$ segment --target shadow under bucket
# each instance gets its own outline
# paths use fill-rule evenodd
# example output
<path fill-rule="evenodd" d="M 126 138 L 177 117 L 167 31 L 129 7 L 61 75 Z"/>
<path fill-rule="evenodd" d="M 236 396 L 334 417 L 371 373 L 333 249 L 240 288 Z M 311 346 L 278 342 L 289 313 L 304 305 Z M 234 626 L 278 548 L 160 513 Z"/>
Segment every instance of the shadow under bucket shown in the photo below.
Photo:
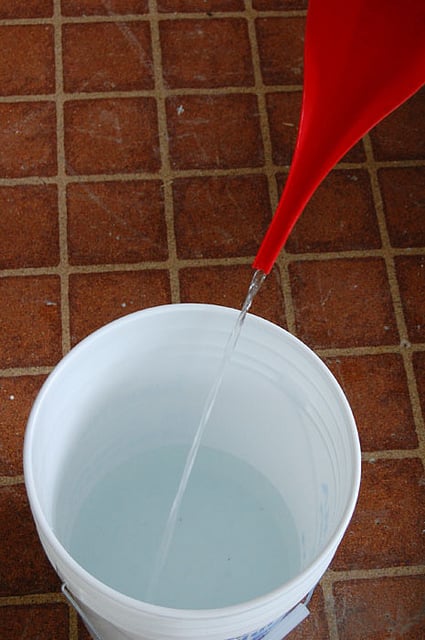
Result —
<path fill-rule="evenodd" d="M 280 639 L 285 633 L 280 621 L 312 590 L 328 567 L 350 521 L 358 494 L 360 478 L 360 448 L 353 415 L 341 388 L 324 364 L 308 347 L 279 327 L 258 317 L 248 314 L 235 352 L 226 369 L 221 388 L 205 432 L 163 575 L 150 603 L 144 596 L 154 567 L 156 550 L 205 401 L 221 361 L 223 350 L 238 315 L 236 310 L 210 305 L 179 304 L 158 307 L 131 314 L 100 329 L 75 347 L 58 365 L 42 387 L 28 421 L 24 450 L 25 483 L 38 533 L 48 557 L 95 636 L 105 640 L 161 640 L 170 639 L 241 640 Z"/>

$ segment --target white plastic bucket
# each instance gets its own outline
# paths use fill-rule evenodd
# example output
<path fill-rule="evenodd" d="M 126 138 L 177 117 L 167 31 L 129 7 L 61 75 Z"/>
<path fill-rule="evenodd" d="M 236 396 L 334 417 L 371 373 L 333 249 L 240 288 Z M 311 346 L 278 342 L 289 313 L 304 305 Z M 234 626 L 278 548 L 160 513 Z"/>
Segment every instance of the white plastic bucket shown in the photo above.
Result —
<path fill-rule="evenodd" d="M 249 601 L 217 609 L 175 609 L 149 604 L 123 595 L 92 576 L 71 557 L 54 533 L 55 493 L 64 466 L 72 464 L 76 488 L 89 484 L 128 447 L 160 445 L 176 439 L 189 442 L 197 425 L 202 404 L 220 364 L 224 346 L 237 317 L 237 310 L 210 305 L 181 304 L 158 307 L 134 313 L 109 324 L 82 341 L 60 362 L 45 383 L 35 403 L 28 422 L 24 450 L 25 483 L 38 533 L 48 558 L 78 604 L 91 627 L 101 640 L 163 640 L 167 639 L 260 640 L 313 589 L 329 565 L 349 523 L 357 500 L 360 478 L 360 449 L 355 423 L 344 393 L 325 365 L 308 347 L 279 327 L 259 317 L 248 315 L 217 401 L 217 419 L 206 427 L 204 444 L 241 458 L 263 474 L 283 496 L 296 522 L 301 548 L 301 569 L 297 575 L 274 590 Z M 92 436 L 89 428 L 93 417 L 100 415 L 104 425 L 101 442 Z M 70 462 L 69 453 L 80 442 L 80 455 Z M 184 413 L 184 420 L 171 419 Z"/>

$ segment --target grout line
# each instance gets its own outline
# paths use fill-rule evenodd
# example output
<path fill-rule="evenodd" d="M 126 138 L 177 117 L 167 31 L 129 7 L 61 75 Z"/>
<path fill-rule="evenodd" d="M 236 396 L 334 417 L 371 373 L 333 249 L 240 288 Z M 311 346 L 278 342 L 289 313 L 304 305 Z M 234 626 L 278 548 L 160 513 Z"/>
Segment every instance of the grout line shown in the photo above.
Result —
<path fill-rule="evenodd" d="M 378 450 L 374 450 L 362 451 L 361 457 L 363 462 L 367 462 L 373 464 L 376 462 L 386 460 L 391 460 L 414 459 L 421 458 L 421 449 L 418 447 L 411 449 L 392 449 L 386 450 L 382 449 Z"/>
<path fill-rule="evenodd" d="M 231 85 L 223 87 L 169 87 L 164 83 L 162 89 L 164 97 L 187 96 L 216 96 L 234 94 L 240 94 L 257 95 L 255 87 L 250 85 Z M 65 94 L 65 100 L 81 100 L 130 98 L 139 97 L 154 97 L 157 95 L 156 88 L 151 89 L 98 91 L 96 92 L 74 92 Z M 301 85 L 269 85 L 264 88 L 265 93 L 285 93 L 300 92 L 302 89 Z M 151 26 L 155 22 L 151 20 Z"/>
<path fill-rule="evenodd" d="M 251 265 L 255 256 L 234 256 L 236 257 L 210 258 L 184 258 L 160 261 L 148 261 L 129 263 L 99 263 L 72 265 L 68 265 L 68 274 L 103 273 L 127 271 L 166 270 L 176 265 L 178 269 L 214 266 Z M 305 254 L 294 257 L 287 254 L 284 259 L 285 263 L 299 262 L 335 260 L 341 259 L 382 257 L 383 255 L 374 251 L 370 253 L 360 252 L 347 252 L 320 254 Z M 0 274 L 0 278 L 13 277 L 27 277 L 51 275 L 60 275 L 61 271 L 60 267 L 27 267 L 11 269 L 3 269 Z M 393 350 L 398 347 L 403 352 L 407 350 L 417 351 L 422 350 L 425 343 L 411 343 L 407 340 L 395 345 L 380 345 L 371 348 Z M 408 252 L 395 255 L 425 255 L 425 250 L 416 253 Z M 326 355 L 334 350 L 330 349 L 317 347 L 316 350 L 321 351 Z M 347 351 L 353 351 L 364 348 L 369 349 L 368 345 L 361 347 L 350 347 Z M 344 348 L 334 347 L 336 353 L 344 353 Z M 276 264 L 282 264 L 282 257 L 280 256 Z"/>
<path fill-rule="evenodd" d="M 392 248 L 386 222 L 383 200 L 379 183 L 377 169 L 374 161 L 373 148 L 369 134 L 364 137 L 364 144 L 372 190 L 372 194 L 379 226 L 390 291 L 393 303 L 397 326 L 400 337 L 400 344 L 410 347 L 409 335 L 405 319 L 394 259 L 395 253 Z M 408 385 L 408 389 L 419 447 L 423 453 L 425 463 L 425 427 L 421 409 L 419 395 L 412 360 L 412 351 L 405 347 L 401 352 Z"/>
<path fill-rule="evenodd" d="M 221 168 L 201 169 L 173 169 L 169 168 L 169 175 L 165 181 L 172 183 L 174 179 L 182 178 L 203 177 L 213 177 L 247 175 L 258 174 L 262 175 L 263 171 L 262 167 L 248 167 L 244 168 L 226 169 Z M 108 174 L 94 174 L 90 176 L 81 176 L 76 174 L 68 177 L 69 182 L 82 181 L 109 181 L 119 180 L 123 181 L 130 180 L 159 180 L 159 173 L 145 173 L 141 172 L 136 174 L 123 174 L 117 173 L 112 175 Z"/>
<path fill-rule="evenodd" d="M 0 487 L 20 485 L 24 483 L 24 476 L 22 475 L 17 475 L 15 476 L 0 476 Z"/>
<path fill-rule="evenodd" d="M 0 369 L 0 378 L 9 377 L 34 376 L 41 375 L 48 375 L 53 369 L 53 367 L 21 367 L 23 368 L 18 368 Z"/>
<path fill-rule="evenodd" d="M 124 173 L 84 175 L 75 173 L 69 173 L 64 177 L 65 183 L 84 183 L 107 182 L 150 181 L 157 181 L 161 178 L 159 173 L 145 173 L 141 171 L 137 173 Z M 215 177 L 264 175 L 263 167 L 247 167 L 227 170 L 225 169 L 178 169 L 169 171 L 168 182 L 172 183 L 174 179 L 182 178 L 203 177 Z M 40 185 L 41 184 L 56 184 L 57 178 L 49 178 L 29 177 L 27 178 L 6 178 L 0 179 L 0 186 L 16 186 L 30 184 Z"/>
<path fill-rule="evenodd" d="M 389 253 L 384 249 L 361 249 L 359 250 L 345 250 L 316 253 L 315 252 L 298 254 L 290 253 L 286 253 L 287 260 L 291 262 L 328 260 L 368 258 L 378 257 L 381 258 L 385 258 Z M 393 256 L 398 255 L 406 255 L 410 256 L 423 255 L 425 254 L 425 247 L 416 249 L 393 249 L 391 252 Z"/>
<path fill-rule="evenodd" d="M 391 345 L 375 345 L 355 347 L 341 347 L 323 348 L 317 347 L 314 349 L 317 355 L 322 358 L 328 358 L 335 357 L 372 355 L 387 354 L 396 354 L 403 355 L 406 350 L 405 345 L 395 343 Z M 423 351 L 425 347 L 425 343 L 417 343 L 417 344 L 409 346 L 409 350 L 413 352 L 419 352 Z"/>
<path fill-rule="evenodd" d="M 49 101 L 51 102 L 55 100 L 55 94 L 20 94 L 14 95 L 4 95 L 0 96 L 0 103 L 6 104 L 10 103 L 14 104 L 17 103 L 40 102 L 44 102 Z"/>
<path fill-rule="evenodd" d="M 366 569 L 334 570 L 331 567 L 327 572 L 327 577 L 332 584 L 342 581 L 364 579 L 377 579 L 385 577 L 407 577 L 425 574 L 425 565 L 413 565 L 409 566 L 394 566 Z"/>
<path fill-rule="evenodd" d="M 292 293 L 290 280 L 289 269 L 290 260 L 288 258 L 288 254 L 283 247 L 278 257 L 276 263 L 280 269 L 282 288 L 285 305 L 285 312 L 288 331 L 295 336 L 297 334 L 296 325 L 296 320 L 295 307 L 293 303 Z"/>
<path fill-rule="evenodd" d="M 273 215 L 279 200 L 279 196 L 276 177 L 276 173 L 280 170 L 273 164 L 273 153 L 266 99 L 266 94 L 269 90 L 264 85 L 262 76 L 260 55 L 255 25 L 255 17 L 259 14 L 252 9 L 252 0 L 245 0 L 245 4 L 248 26 L 248 30 L 255 81 L 254 91 L 257 96 L 260 120 L 260 125 L 265 159 L 262 171 L 266 176 L 268 184 L 269 197 Z M 293 302 L 291 292 L 287 263 L 285 259 L 285 252 L 282 251 L 276 265 L 279 271 L 282 292 L 284 303 L 284 310 L 287 328 L 291 333 L 295 333 L 295 315 Z M 297 85 L 297 90 L 303 87 Z"/>
<path fill-rule="evenodd" d="M 335 610 L 335 602 L 333 592 L 333 584 L 330 571 L 328 569 L 320 580 L 320 585 L 322 589 L 323 593 L 325 614 L 328 626 L 329 636 L 329 640 L 339 640 L 339 636 Z"/>
<path fill-rule="evenodd" d="M 363 356 L 379 354 L 389 354 L 400 353 L 402 348 L 398 343 L 387 345 L 374 345 L 355 347 L 356 346 L 345 347 L 315 348 L 315 352 L 322 358 L 326 358 L 350 356 Z"/>
<path fill-rule="evenodd" d="M 78 625 L 78 615 L 75 609 L 68 602 L 69 620 L 69 636 L 68 640 L 78 640 L 79 636 Z"/>
<path fill-rule="evenodd" d="M 269 188 L 270 202 L 273 209 L 277 206 L 278 196 L 275 174 L 275 168 L 272 159 L 272 146 L 267 109 L 264 92 L 264 86 L 262 76 L 260 57 L 255 25 L 251 0 L 245 0 L 245 4 L 247 17 L 248 32 L 254 76 L 254 82 L 253 93 L 258 97 L 258 105 L 261 134 L 264 153 L 264 164 L 261 171 L 266 174 Z"/>
<path fill-rule="evenodd" d="M 412 350 L 403 350 L 403 358 L 407 381 L 411 407 L 416 430 L 416 434 L 418 439 L 418 447 L 421 453 L 422 459 L 425 467 L 425 418 L 422 413 L 420 398 L 413 365 L 413 354 Z"/>
<path fill-rule="evenodd" d="M 203 169 L 169 169 L 169 180 L 192 177 L 264 175 L 264 167 L 242 167 L 226 169 L 219 168 Z M 124 181 L 158 180 L 160 174 L 143 172 L 133 173 L 117 173 L 111 174 L 84 174 L 70 173 L 63 176 L 64 183 L 85 182 Z M 57 176 L 26 176 L 21 178 L 0 178 L 0 186 L 38 185 L 51 184 L 57 184 Z M 424 253 L 425 247 L 406 248 L 392 247 L 392 253 L 412 255 L 412 252 L 419 254 Z M 361 163 L 340 163 L 333 170 L 341 170 L 364 169 L 365 165 Z M 403 168 L 408 168 L 425 166 L 425 160 L 423 164 L 413 161 L 397 165 Z M 284 165 L 274 165 L 275 173 L 288 173 L 289 167 Z M 382 168 L 393 167 L 394 163 L 378 163 L 375 168 Z M 305 254 L 288 254 L 295 256 L 301 256 Z M 374 249 L 362 251 L 372 251 Z"/>
<path fill-rule="evenodd" d="M 248 264 L 253 261 L 248 257 L 237 257 L 230 260 L 226 258 L 199 258 L 175 260 L 137 262 L 133 263 L 109 263 L 70 265 L 68 269 L 68 274 L 107 273 L 129 271 L 162 270 L 169 269 L 178 264 L 179 268 L 189 267 L 210 266 L 222 266 L 244 264 Z M 45 271 L 38 269 L 25 268 L 21 269 L 12 269 L 3 271 L 0 277 L 22 277 L 38 275 L 56 275 L 60 272 L 58 268 L 50 269 Z"/>
<path fill-rule="evenodd" d="M 7 596 L 0 597 L 0 608 L 3 606 L 20 606 L 51 604 L 66 604 L 66 601 L 63 595 L 59 592 L 55 592 L 25 595 Z"/>
<path fill-rule="evenodd" d="M 7 26 L 20 26 L 43 25 L 51 25 L 53 17 L 38 17 L 36 18 L 10 18 L 0 19 L 0 27 Z"/>
<path fill-rule="evenodd" d="M 68 273 L 77 273 L 125 271 L 155 269 L 161 270 L 169 268 L 178 263 L 178 268 L 206 266 L 223 266 L 243 264 L 251 264 L 254 258 L 253 256 L 237 256 L 230 258 L 184 258 L 161 261 L 147 261 L 131 263 L 96 263 L 90 264 L 68 265 L 67 269 Z M 348 251 L 320 253 L 292 254 L 286 254 L 284 259 L 285 263 L 300 262 L 368 258 L 378 257 L 382 259 L 385 255 L 381 249 L 366 251 Z M 23 277 L 43 275 L 61 275 L 61 267 L 26 267 L 0 270 L 0 278 L 11 277 Z M 407 249 L 395 251 L 394 255 L 420 256 L 425 254 L 425 247 L 414 251 Z M 422 343 L 410 344 L 408 340 L 402 343 L 403 348 L 409 347 L 416 348 Z"/>
<path fill-rule="evenodd" d="M 387 168 L 400 168 L 421 167 L 425 167 L 425 159 L 402 159 L 400 160 L 375 160 L 374 163 L 376 169 Z"/>
<path fill-rule="evenodd" d="M 137 14 L 130 13 L 126 14 L 111 13 L 109 14 L 71 16 L 61 15 L 61 20 L 63 24 L 84 24 L 110 22 L 144 22 L 150 19 L 149 12 Z M 244 11 L 218 11 L 208 12 L 204 11 L 198 12 L 194 11 L 181 13 L 175 12 L 157 12 L 157 21 L 205 20 L 233 18 L 239 18 L 244 16 Z M 28 18 L 10 18 L 0 19 L 0 26 L 21 26 L 51 24 L 54 17 L 48 17 Z M 282 17 L 286 18 L 299 17 L 303 17 L 307 14 L 306 10 L 256 10 L 255 15 L 259 17 Z"/>
<path fill-rule="evenodd" d="M 161 162 L 162 166 L 160 173 L 163 183 L 164 205 L 167 230 L 167 239 L 169 258 L 169 273 L 171 296 L 171 302 L 176 303 L 180 302 L 180 291 L 178 274 L 176 241 L 174 223 L 174 212 L 172 187 L 173 177 L 170 166 L 167 121 L 165 99 L 165 84 L 162 74 L 162 63 L 159 24 L 159 17 L 156 0 L 149 0 L 149 9 L 152 18 L 150 22 L 151 30 L 153 63 L 158 119 L 158 130 Z"/>
<path fill-rule="evenodd" d="M 88 273 L 92 271 L 99 273 L 114 271 L 126 271 L 148 269 L 167 269 L 177 260 L 179 268 L 207 266 L 224 266 L 242 264 L 251 264 L 254 259 L 253 256 L 236 256 L 232 258 L 182 258 L 171 260 L 155 260 L 139 262 L 93 263 L 68 266 L 68 273 Z M 385 254 L 380 249 L 367 251 L 346 251 L 322 253 L 285 254 L 285 261 L 289 264 L 293 262 L 315 262 L 331 260 L 344 260 L 354 258 L 383 258 Z M 61 271 L 60 267 L 24 267 L 13 269 L 1 269 L 0 278 L 21 276 L 60 275 Z M 425 247 L 417 251 L 405 250 L 397 251 L 394 255 L 420 256 L 425 255 Z M 415 343 L 411 346 L 407 339 L 402 345 L 415 349 L 421 343 Z"/>
<path fill-rule="evenodd" d="M 399 287 L 397 281 L 395 270 L 393 255 L 387 228 L 382 197 L 373 156 L 373 150 L 369 134 L 367 134 L 363 139 L 367 161 L 366 163 L 369 173 L 374 204 L 380 232 L 382 245 L 382 255 L 385 260 L 389 285 L 393 302 L 395 315 L 399 334 L 401 340 L 408 340 L 408 333 L 403 313 Z"/>
<path fill-rule="evenodd" d="M 254 86 L 236 85 L 223 87 L 201 87 L 197 88 L 187 87 L 163 87 L 163 95 L 166 97 L 185 96 L 216 96 L 234 94 L 242 94 L 257 95 L 256 91 Z M 154 89 L 116 90 L 110 90 L 91 92 L 63 92 L 63 98 L 64 102 L 75 101 L 104 100 L 117 99 L 123 99 L 143 97 L 156 97 L 158 92 Z M 10 95 L 0 96 L 0 103 L 31 102 L 43 102 L 55 100 L 55 94 L 18 94 Z M 264 93 L 283 93 L 300 92 L 303 88 L 299 85 L 269 85 L 264 88 Z M 357 165 L 361 163 L 345 163 Z"/>
<path fill-rule="evenodd" d="M 64 100 L 62 54 L 62 28 L 60 0 L 54 0 L 54 19 L 55 57 L 56 101 L 57 123 L 57 135 L 58 207 L 60 258 L 59 272 L 61 283 L 61 312 L 62 334 L 62 349 L 63 355 L 70 350 L 71 344 L 70 333 L 68 259 L 67 238 L 66 181 L 65 183 L 66 167 L 64 140 L 64 111 L 63 106 Z"/>

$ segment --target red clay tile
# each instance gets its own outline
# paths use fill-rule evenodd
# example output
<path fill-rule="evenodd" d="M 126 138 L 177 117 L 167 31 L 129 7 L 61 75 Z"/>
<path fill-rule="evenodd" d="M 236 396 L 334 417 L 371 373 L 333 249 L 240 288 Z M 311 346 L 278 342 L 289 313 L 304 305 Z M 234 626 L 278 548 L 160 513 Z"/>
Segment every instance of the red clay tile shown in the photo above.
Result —
<path fill-rule="evenodd" d="M 80 617 L 78 620 L 78 640 L 92 640 L 92 637 L 88 632 L 84 624 L 81 619 Z"/>
<path fill-rule="evenodd" d="M 247 23 L 244 19 L 232 18 L 221 19 L 175 20 L 165 20 L 160 22 L 163 76 L 169 88 L 180 88 L 185 87 L 200 88 L 236 86 L 252 86 L 254 82 L 251 54 Z"/>
<path fill-rule="evenodd" d="M 99 183 L 76 183 L 68 185 L 67 192 L 68 226 L 68 243 L 70 264 L 130 263 L 151 260 L 166 260 L 168 256 L 166 223 L 165 222 L 162 184 L 158 181 L 118 181 Z"/>
<path fill-rule="evenodd" d="M 56 119 L 55 104 L 51 102 L 25 102 L 21 103 L 0 103 L 0 121 L 2 125 L 0 129 L 0 178 L 18 178 L 30 176 L 51 176 L 56 174 Z"/>
<path fill-rule="evenodd" d="M 197 258 L 202 257 L 217 258 L 254 255 L 271 219 L 271 213 L 267 181 L 265 176 L 252 176 L 236 176 L 176 179 L 173 183 L 176 243 L 179 258 Z"/>
<path fill-rule="evenodd" d="M 3 596 L 31 594 L 43 592 L 57 591 L 61 583 L 51 567 L 44 553 L 33 522 L 28 503 L 24 484 L 0 487 L 0 538 L 3 542 L 0 546 L 0 565 L 2 569 L 2 579 L 0 583 L 0 595 Z"/>
<path fill-rule="evenodd" d="M 340 251 L 381 248 L 381 242 L 378 224 L 375 212 L 368 172 L 364 170 L 334 170 L 327 177 L 315 193 L 296 224 L 286 244 L 286 249 L 292 253 Z"/>
<path fill-rule="evenodd" d="M 299 90 L 295 92 L 291 92 L 271 93 L 266 95 L 267 108 L 268 112 L 273 158 L 274 163 L 280 165 L 289 165 L 291 161 L 296 139 L 301 109 L 302 94 Z"/>
<path fill-rule="evenodd" d="M 344 156 L 341 160 L 341 162 L 352 162 L 356 163 L 365 162 L 366 158 L 362 139 L 354 145 Z"/>
<path fill-rule="evenodd" d="M 2 442 L 0 448 L 0 475 L 7 476 L 21 475 L 23 471 L 22 466 L 22 453 L 24 432 L 29 413 L 36 396 L 46 376 L 23 376 L 21 377 L 10 377 L 0 378 L 0 432 L 2 436 Z"/>
<path fill-rule="evenodd" d="M 69 614 L 68 608 L 66 604 L 49 604 L 27 605 L 11 605 L 0 608 L 0 625 L 4 635 L 5 640 L 22 640 L 27 637 L 30 640 L 68 640 Z"/>
<path fill-rule="evenodd" d="M 303 65 L 305 21 L 305 17 L 268 17 L 256 19 L 256 26 L 261 68 L 263 80 L 266 85 L 289 84 L 303 84 Z"/>
<path fill-rule="evenodd" d="M 0 299 L 2 303 L 2 312 L 0 316 L 0 368 L 38 366 L 48 366 L 56 364 L 61 356 L 60 287 L 59 277 L 54 276 L 0 277 Z"/>
<path fill-rule="evenodd" d="M 57 190 L 55 185 L 23 185 L 11 187 L 0 187 L 0 268 L 12 268 L 53 266 L 59 263 L 59 239 L 57 205 Z"/>
<path fill-rule="evenodd" d="M 53 16 L 53 0 L 0 0 L 0 19 L 38 18 L 49 17 Z"/>
<path fill-rule="evenodd" d="M 335 597 L 336 609 L 336 617 L 339 635 L 339 640 L 357 640 L 361 639 L 380 640 L 418 640 L 425 637 L 425 575 L 420 575 L 407 576 L 385 577 L 375 579 L 351 580 L 335 583 L 333 588 Z"/>
<path fill-rule="evenodd" d="M 148 12 L 148 0 L 61 0 L 62 15 L 67 16 L 80 16 L 103 15 L 144 14 Z"/>
<path fill-rule="evenodd" d="M 218 11 L 222 12 L 227 11 L 242 11 L 245 9 L 243 0 L 158 0 L 157 5 L 160 12 L 184 13 L 187 12 L 198 12 L 202 13 Z"/>
<path fill-rule="evenodd" d="M 424 167 L 417 167 L 403 168 L 387 168 L 379 170 L 378 174 L 383 200 L 388 230 L 392 247 L 417 247 L 425 245 L 425 201 L 423 196 L 425 180 L 425 172 Z"/>
<path fill-rule="evenodd" d="M 377 355 L 326 358 L 326 362 L 344 389 L 354 414 L 359 431 L 362 451 L 394 449 L 410 449 L 418 447 L 418 442 L 411 408 L 406 376 L 401 356 L 396 354 L 375 354 Z"/>
<path fill-rule="evenodd" d="M 301 10 L 307 8 L 307 0 L 252 0 L 253 8 L 259 11 L 296 10 Z"/>
<path fill-rule="evenodd" d="M 167 271 L 155 271 L 123 272 L 80 274 L 71 275 L 69 288 L 71 339 L 73 345 L 100 327 L 117 318 L 141 309 L 171 302 L 170 285 Z"/>
<path fill-rule="evenodd" d="M 310 613 L 309 617 L 304 621 L 288 636 L 290 640 L 323 640 L 329 637 L 329 631 L 328 627 L 323 593 L 319 584 L 315 589 L 311 600 L 308 606 Z"/>
<path fill-rule="evenodd" d="M 381 460 L 363 463 L 361 485 L 359 499 L 353 518 L 333 561 L 332 568 L 336 570 L 367 569 L 395 566 L 405 566 L 421 564 L 425 556 L 425 537 L 423 533 L 425 516 L 425 477 L 422 463 L 419 458 L 393 460 Z"/>
<path fill-rule="evenodd" d="M 257 100 L 256 96 L 243 94 L 232 94 L 228 95 L 199 95 L 175 96 L 167 99 L 167 111 L 171 165 L 175 169 L 198 169 L 254 167 L 262 165 L 264 159 Z"/>
<path fill-rule="evenodd" d="M 402 302 L 404 315 L 408 331 L 409 339 L 413 342 L 423 342 L 425 339 L 425 256 L 420 255 L 416 256 L 397 256 L 395 260 L 397 277 L 400 289 L 400 294 Z"/>
<path fill-rule="evenodd" d="M 419 399 L 421 403 L 423 415 L 425 416 L 425 352 L 418 352 L 413 354 L 413 363 L 416 379 L 418 389 Z"/>
<path fill-rule="evenodd" d="M 141 171 L 156 172 L 160 167 L 156 104 L 154 98 L 122 98 L 118 99 L 102 99 L 65 102 L 65 141 L 67 170 L 68 174 L 104 174 L 137 172 Z"/>
<path fill-rule="evenodd" d="M 253 275 L 253 270 L 248 264 L 238 266 L 225 266 L 190 268 L 181 269 L 179 274 L 180 280 L 180 290 L 181 302 L 189 302 L 209 304 L 216 304 L 240 309 L 248 292 L 248 287 Z M 275 267 L 269 276 L 254 300 L 251 310 L 252 313 L 263 317 L 282 326 L 286 326 L 283 296 L 280 286 L 280 277 L 278 269 Z"/>
<path fill-rule="evenodd" d="M 384 261 L 378 258 L 361 258 L 298 262 L 289 265 L 290 276 L 296 320 L 297 334 L 300 338 L 314 348 L 365 346 L 395 344 L 399 341 Z"/>
<path fill-rule="evenodd" d="M 0 50 L 0 95 L 7 96 L 12 95 L 45 94 L 54 92 L 55 84 L 53 27 L 49 25 L 15 25 L 13 26 L 0 26 L 0 39 L 2 43 Z"/>
<path fill-rule="evenodd" d="M 425 90 L 421 90 L 374 128 L 371 132 L 371 137 L 375 159 L 382 160 L 421 159 L 425 159 L 425 133 L 424 129 L 425 117 Z"/>
<path fill-rule="evenodd" d="M 66 92 L 96 92 L 118 90 L 128 91 L 150 89 L 154 87 L 152 54 L 150 36 L 150 28 L 148 22 L 123 22 L 107 23 L 67 24 L 63 26 L 63 52 L 64 84 Z"/>

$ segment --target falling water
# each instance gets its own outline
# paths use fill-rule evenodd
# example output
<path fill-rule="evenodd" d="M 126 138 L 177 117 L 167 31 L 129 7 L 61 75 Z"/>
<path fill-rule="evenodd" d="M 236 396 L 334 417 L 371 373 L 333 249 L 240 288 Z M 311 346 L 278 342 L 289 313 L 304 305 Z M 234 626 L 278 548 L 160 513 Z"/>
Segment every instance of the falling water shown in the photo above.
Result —
<path fill-rule="evenodd" d="M 187 486 L 201 443 L 204 432 L 209 420 L 216 398 L 220 389 L 226 368 L 231 359 L 234 352 L 247 314 L 255 297 L 266 277 L 265 272 L 256 269 L 250 284 L 247 295 L 232 331 L 227 341 L 224 352 L 217 375 L 206 399 L 200 421 L 195 434 L 191 447 L 187 456 L 184 468 L 175 497 L 172 504 L 157 554 L 153 572 L 148 589 L 147 600 L 152 601 L 163 569 L 167 559 L 169 550 L 173 537 L 181 506 Z"/>

